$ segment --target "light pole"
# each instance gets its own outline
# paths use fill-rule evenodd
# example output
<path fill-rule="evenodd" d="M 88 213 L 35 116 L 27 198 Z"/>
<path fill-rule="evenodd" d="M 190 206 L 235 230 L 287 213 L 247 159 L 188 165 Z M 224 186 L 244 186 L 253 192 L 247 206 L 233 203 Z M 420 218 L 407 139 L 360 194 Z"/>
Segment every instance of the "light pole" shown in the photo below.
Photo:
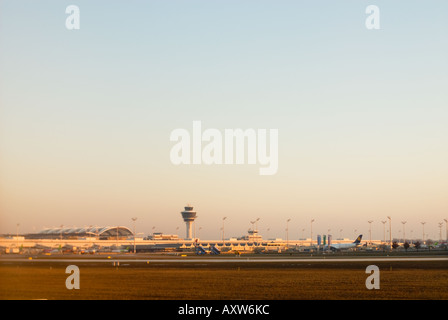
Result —
<path fill-rule="evenodd" d="M 312 225 L 315 220 L 313 218 L 310 223 L 310 246 L 312 246 L 313 242 L 313 238 Z"/>
<path fill-rule="evenodd" d="M 444 219 L 446 226 L 446 240 L 448 243 L 448 219 Z"/>
<path fill-rule="evenodd" d="M 389 221 L 389 235 L 390 239 L 389 240 L 390 248 L 392 248 L 392 238 L 391 223 L 391 218 L 392 217 L 388 216 L 387 217 Z"/>
<path fill-rule="evenodd" d="M 381 221 L 383 225 L 383 241 L 385 244 L 386 240 L 386 232 L 385 225 L 387 221 Z"/>
<path fill-rule="evenodd" d="M 373 221 L 374 220 L 370 220 L 368 221 L 369 225 L 369 238 L 370 246 L 372 244 L 371 239 L 371 224 Z"/>
<path fill-rule="evenodd" d="M 134 240 L 133 238 L 134 242 L 134 254 L 136 254 L 136 233 L 135 222 L 137 219 L 137 217 L 132 217 L 134 218 L 131 218 L 133 222 L 133 230 L 134 228 L 133 232 L 134 234 L 133 236 Z"/>
<path fill-rule="evenodd" d="M 426 222 L 421 222 L 422 226 L 422 243 L 424 243 L 424 238 L 425 234 L 424 231 L 424 224 L 425 226 Z"/>
<path fill-rule="evenodd" d="M 252 226 L 252 233 L 255 229 L 254 228 L 255 221 L 250 221 L 250 222 Z"/>
<path fill-rule="evenodd" d="M 289 231 L 288 227 L 289 221 L 292 219 L 287 219 L 286 235 L 287 241 L 287 250 L 289 247 Z"/>
<path fill-rule="evenodd" d="M 17 247 L 18 249 L 19 245 L 18 230 L 20 225 L 18 222 L 16 225 L 16 237 Z"/>
<path fill-rule="evenodd" d="M 408 221 L 403 221 L 401 222 L 403 225 L 403 243 L 407 242 L 406 241 L 405 230 L 405 225 L 407 222 Z"/>
<path fill-rule="evenodd" d="M 254 239 L 254 244 L 255 242 L 258 246 L 258 240 L 257 242 L 258 237 L 258 222 L 260 219 L 261 218 L 257 218 L 255 222 L 255 226 L 257 233 L 257 237 L 255 238 Z"/>
<path fill-rule="evenodd" d="M 224 221 L 225 221 L 227 217 L 223 217 L 222 222 L 222 240 L 224 243 Z"/>

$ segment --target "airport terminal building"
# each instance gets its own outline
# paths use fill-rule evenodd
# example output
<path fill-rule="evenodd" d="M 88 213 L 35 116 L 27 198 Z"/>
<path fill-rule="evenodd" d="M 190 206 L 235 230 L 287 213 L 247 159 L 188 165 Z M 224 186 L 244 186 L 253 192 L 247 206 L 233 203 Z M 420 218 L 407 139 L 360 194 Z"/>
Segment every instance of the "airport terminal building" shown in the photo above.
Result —
<path fill-rule="evenodd" d="M 318 236 L 314 242 L 311 238 L 294 240 L 272 239 L 264 239 L 255 228 L 249 229 L 247 235 L 239 237 L 217 240 L 208 240 L 196 238 L 192 231 L 192 223 L 197 217 L 192 206 L 186 206 L 181 215 L 186 225 L 186 237 L 181 239 L 178 235 L 170 234 L 156 233 L 144 238 L 138 238 L 130 228 L 123 226 L 105 226 L 71 227 L 47 228 L 35 233 L 23 234 L 19 236 L 18 232 L 14 235 L 10 234 L 0 238 L 0 253 L 13 249 L 19 252 L 27 248 L 42 248 L 49 249 L 76 248 L 91 249 L 96 251 L 103 250 L 110 250 L 132 252 L 184 251 L 194 251 L 198 248 L 216 248 L 223 252 L 237 251 L 246 252 L 282 252 L 286 250 L 305 251 L 311 251 L 331 245 L 337 249 L 345 243 L 350 245 L 344 247 L 353 247 L 353 239 L 337 239 L 333 242 L 331 235 Z M 370 242 L 370 247 L 374 246 L 385 245 L 387 241 L 375 240 Z M 358 242 L 361 246 L 361 234 Z M 365 241 L 364 246 L 368 247 Z"/>
<path fill-rule="evenodd" d="M 70 228 L 48 228 L 41 231 L 37 233 L 24 235 L 28 239 L 59 239 L 70 240 L 91 238 L 93 237 L 99 240 L 124 240 L 133 237 L 133 232 L 129 228 L 122 226 L 111 227 L 109 226 L 103 226 L 101 227 Z"/>

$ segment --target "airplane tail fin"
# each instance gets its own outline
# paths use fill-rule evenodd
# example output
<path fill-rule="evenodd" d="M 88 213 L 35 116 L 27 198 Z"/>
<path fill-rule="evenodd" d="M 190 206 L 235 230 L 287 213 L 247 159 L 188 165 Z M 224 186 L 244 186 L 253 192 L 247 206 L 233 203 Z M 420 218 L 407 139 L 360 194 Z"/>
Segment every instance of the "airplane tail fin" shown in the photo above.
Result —
<path fill-rule="evenodd" d="M 360 235 L 359 235 L 353 243 L 358 244 L 360 243 L 362 238 L 362 234 Z"/>

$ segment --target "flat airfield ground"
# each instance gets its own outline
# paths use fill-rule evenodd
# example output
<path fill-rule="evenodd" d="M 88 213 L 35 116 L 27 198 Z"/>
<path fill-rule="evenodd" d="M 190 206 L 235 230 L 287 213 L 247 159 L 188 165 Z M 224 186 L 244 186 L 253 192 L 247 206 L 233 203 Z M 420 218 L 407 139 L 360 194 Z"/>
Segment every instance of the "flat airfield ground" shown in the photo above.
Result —
<path fill-rule="evenodd" d="M 284 256 L 268 258 L 250 255 L 238 257 L 230 256 L 181 257 L 139 254 L 135 256 L 88 256 L 70 255 L 42 257 L 0 256 L 0 299 L 32 299 L 119 300 L 123 299 L 154 300 L 282 300 L 379 299 L 386 300 L 419 299 L 448 300 L 448 256 L 436 256 L 439 260 L 422 258 L 413 260 L 388 259 L 373 260 L 339 256 L 337 261 L 329 257 L 325 261 L 313 258 L 306 259 Z M 368 276 L 365 269 L 369 265 L 377 265 L 380 271 L 380 289 L 367 290 L 365 283 Z M 66 279 L 71 275 L 64 272 L 68 265 L 77 265 L 80 271 L 80 290 L 66 289 Z"/>

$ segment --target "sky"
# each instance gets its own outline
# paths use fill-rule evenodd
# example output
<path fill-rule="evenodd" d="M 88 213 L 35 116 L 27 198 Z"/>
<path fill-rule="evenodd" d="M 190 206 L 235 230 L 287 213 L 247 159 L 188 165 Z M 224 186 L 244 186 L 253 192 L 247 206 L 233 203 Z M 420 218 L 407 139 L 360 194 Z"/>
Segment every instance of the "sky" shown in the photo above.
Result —
<path fill-rule="evenodd" d="M 265 237 L 286 238 L 286 226 L 291 239 L 310 235 L 310 221 L 314 218 L 313 235 L 331 233 L 335 237 L 353 238 L 361 232 L 366 240 L 372 219 L 372 238 L 383 239 L 383 221 L 392 218 L 392 235 L 400 238 L 405 220 L 406 236 L 421 237 L 425 221 L 425 237 L 439 239 L 439 223 L 448 218 L 448 26 L 446 1 L 383 1 L 379 0 L 303 1 L 232 0 L 226 1 L 185 0 L 155 1 L 46 1 L 0 0 L 0 233 L 16 232 L 18 223 L 20 233 L 34 232 L 52 226 L 132 226 L 131 217 L 137 217 L 137 233 L 159 232 L 186 235 L 180 212 L 189 203 L 197 210 L 196 236 L 209 239 L 220 239 L 223 216 L 225 220 L 225 237 L 244 235 L 258 217 L 258 230 Z M 170 158 L 170 132 L 181 127 L 192 133 L 193 121 L 201 121 L 203 129 L 278 129 L 278 171 L 273 175 L 259 175 L 259 164 L 209 165 L 174 165 Z M 366 29 L 366 7 L 373 4 L 380 9 L 380 29 Z M 80 29 L 69 30 L 66 26 L 68 5 L 79 6 Z"/>

